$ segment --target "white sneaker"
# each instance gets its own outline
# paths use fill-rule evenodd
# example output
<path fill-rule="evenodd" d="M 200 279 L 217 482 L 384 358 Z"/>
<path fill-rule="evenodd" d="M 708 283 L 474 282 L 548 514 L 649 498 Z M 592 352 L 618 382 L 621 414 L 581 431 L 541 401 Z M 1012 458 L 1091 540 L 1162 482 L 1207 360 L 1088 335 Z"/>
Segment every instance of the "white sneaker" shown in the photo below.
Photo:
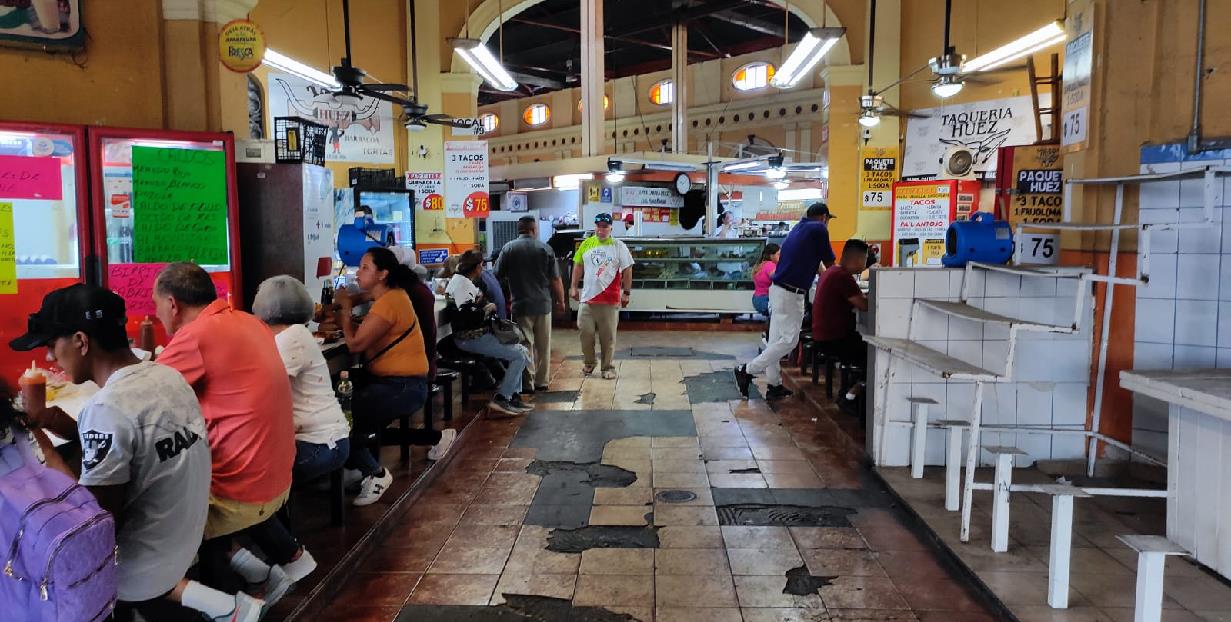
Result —
<path fill-rule="evenodd" d="M 264 584 L 264 593 L 263 598 L 265 602 L 261 612 L 261 617 L 264 617 L 273 606 L 284 597 L 294 584 L 294 582 L 284 570 L 278 565 L 271 566 L 269 575 Z"/>
<path fill-rule="evenodd" d="M 427 460 L 437 460 L 446 454 L 452 443 L 455 439 L 457 434 L 455 429 L 447 428 L 442 431 L 441 440 L 428 451 Z"/>
<path fill-rule="evenodd" d="M 243 592 L 239 592 L 235 594 L 235 604 L 234 609 L 229 613 L 212 619 L 216 622 L 259 622 L 265 601 L 251 596 Z"/>
<path fill-rule="evenodd" d="M 297 559 L 281 566 L 281 569 L 289 576 L 292 581 L 297 582 L 301 581 L 313 572 L 317 568 L 317 564 L 309 551 L 305 548 Z"/>
<path fill-rule="evenodd" d="M 386 469 L 382 469 L 382 475 L 376 476 L 368 476 L 363 479 L 360 485 L 361 489 L 359 493 L 352 503 L 355 506 L 367 506 L 379 500 L 387 490 L 391 484 L 393 480 L 391 473 Z"/>

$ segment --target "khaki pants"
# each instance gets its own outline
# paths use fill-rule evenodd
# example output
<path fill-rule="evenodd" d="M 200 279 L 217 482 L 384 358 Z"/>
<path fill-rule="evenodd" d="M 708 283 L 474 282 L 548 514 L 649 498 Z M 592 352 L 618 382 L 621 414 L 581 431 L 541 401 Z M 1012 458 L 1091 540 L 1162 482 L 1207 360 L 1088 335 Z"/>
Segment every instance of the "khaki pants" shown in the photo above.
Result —
<path fill-rule="evenodd" d="M 620 307 L 616 305 L 582 303 L 580 307 L 578 322 L 585 365 L 591 367 L 596 365 L 595 347 L 594 343 L 596 334 L 601 348 L 602 360 L 601 371 L 614 370 L 613 360 L 616 334 L 619 318 Z"/>
<path fill-rule="evenodd" d="M 551 333 L 552 313 L 541 315 L 535 315 L 515 316 L 515 321 L 521 328 L 529 341 L 529 349 L 532 356 L 533 382 L 535 388 L 547 386 L 549 382 L 551 359 Z"/>
<path fill-rule="evenodd" d="M 208 540 L 238 532 L 263 522 L 280 509 L 286 502 L 289 496 L 290 488 L 270 501 L 263 503 L 247 503 L 219 498 L 210 493 L 207 519 L 203 539 Z"/>

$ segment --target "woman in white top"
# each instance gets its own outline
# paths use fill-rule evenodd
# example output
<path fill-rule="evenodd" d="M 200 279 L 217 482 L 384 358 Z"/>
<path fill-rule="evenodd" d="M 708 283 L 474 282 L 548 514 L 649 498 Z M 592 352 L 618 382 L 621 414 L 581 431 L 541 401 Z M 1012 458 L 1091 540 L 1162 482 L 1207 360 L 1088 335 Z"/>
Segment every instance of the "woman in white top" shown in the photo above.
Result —
<path fill-rule="evenodd" d="M 727 210 L 718 215 L 717 226 L 712 237 L 719 239 L 737 239 L 741 236 L 738 226 L 738 220 L 735 216 L 735 212 Z"/>
<path fill-rule="evenodd" d="M 349 426 L 335 395 L 327 365 L 319 346 L 306 325 L 314 315 L 314 303 L 305 286 L 292 276 L 280 275 L 261 282 L 253 303 L 253 313 L 267 324 L 275 335 L 275 339 L 291 382 L 296 443 L 296 455 L 293 467 L 293 480 L 297 483 L 309 481 L 341 467 L 349 455 Z"/>

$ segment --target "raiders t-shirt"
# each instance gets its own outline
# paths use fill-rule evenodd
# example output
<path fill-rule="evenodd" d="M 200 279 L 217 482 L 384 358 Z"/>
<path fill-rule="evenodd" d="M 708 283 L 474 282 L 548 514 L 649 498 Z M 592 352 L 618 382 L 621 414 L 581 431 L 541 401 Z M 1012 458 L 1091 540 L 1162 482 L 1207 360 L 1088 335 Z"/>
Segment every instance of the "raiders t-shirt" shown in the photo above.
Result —
<path fill-rule="evenodd" d="M 77 421 L 83 454 L 80 483 L 91 487 L 127 484 L 123 521 L 117 532 L 119 569 L 118 599 L 122 601 L 142 601 L 158 597 L 172 589 L 189 568 L 203 536 L 212 469 L 204 421 L 194 391 L 176 370 L 147 361 L 118 369 L 84 407 Z"/>

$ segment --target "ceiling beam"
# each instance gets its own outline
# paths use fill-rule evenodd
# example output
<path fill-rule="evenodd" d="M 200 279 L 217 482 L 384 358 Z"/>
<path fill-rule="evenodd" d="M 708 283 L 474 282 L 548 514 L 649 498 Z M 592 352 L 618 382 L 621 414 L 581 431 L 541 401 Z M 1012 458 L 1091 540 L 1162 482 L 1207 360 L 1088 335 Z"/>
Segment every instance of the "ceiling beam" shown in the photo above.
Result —
<path fill-rule="evenodd" d="M 715 12 L 732 9 L 747 4 L 748 0 L 711 0 L 703 4 L 679 11 L 663 16 L 673 21 L 677 20 L 687 22 L 707 16 Z M 661 27 L 665 23 L 661 20 L 648 20 L 653 23 L 646 24 L 645 16 L 637 16 L 636 21 L 630 23 L 632 30 L 621 32 L 621 36 L 629 36 L 638 34 Z M 617 32 L 621 29 L 611 28 Z"/>
<path fill-rule="evenodd" d="M 575 34 L 579 34 L 579 29 L 571 26 L 550 22 L 546 22 L 515 16 L 508 21 Z M 617 35 L 605 35 L 605 39 L 667 51 L 671 51 L 671 45 L 639 38 Z M 690 54 L 709 59 L 720 58 L 717 54 L 704 51 L 690 51 Z"/>
<path fill-rule="evenodd" d="M 518 83 L 551 89 L 562 89 L 566 85 L 562 81 L 522 72 L 510 71 L 510 74 Z"/>
<path fill-rule="evenodd" d="M 732 10 L 726 11 L 718 11 L 709 15 L 711 18 L 735 25 L 740 26 L 752 31 L 781 38 L 785 36 L 784 29 L 782 24 L 776 24 L 760 19 L 749 17 Z"/>

